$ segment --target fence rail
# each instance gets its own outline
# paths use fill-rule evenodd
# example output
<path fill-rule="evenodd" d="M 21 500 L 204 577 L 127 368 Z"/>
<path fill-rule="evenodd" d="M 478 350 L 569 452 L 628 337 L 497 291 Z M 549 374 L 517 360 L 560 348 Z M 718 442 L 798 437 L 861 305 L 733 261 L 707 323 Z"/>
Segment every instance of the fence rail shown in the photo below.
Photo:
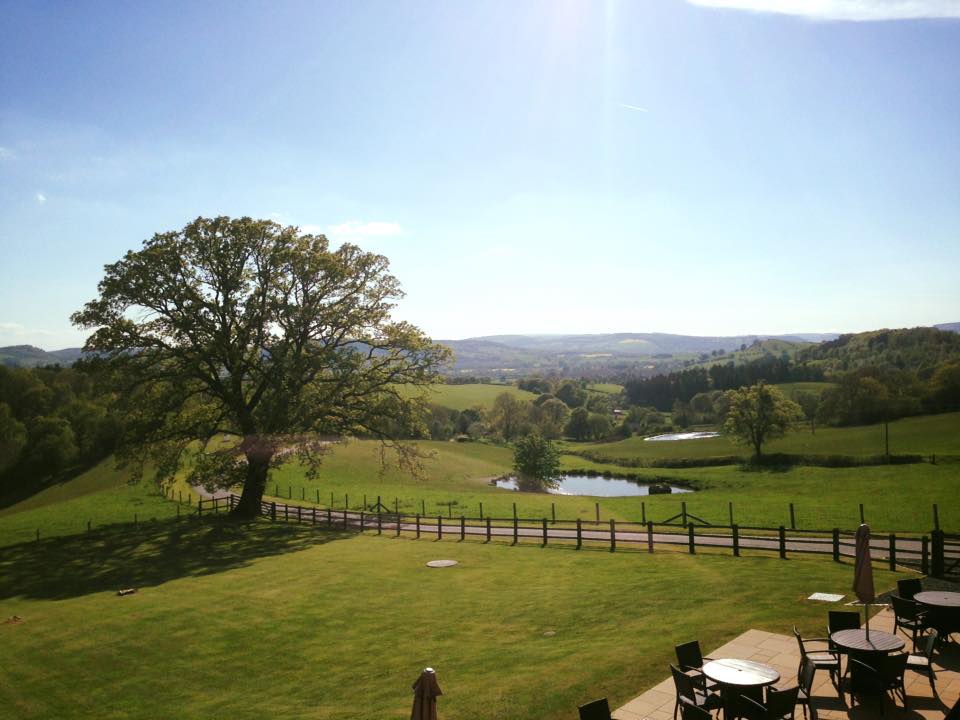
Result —
<path fill-rule="evenodd" d="M 703 527 L 690 523 L 680 529 L 676 524 L 639 523 L 613 520 L 559 520 L 552 518 L 505 518 L 407 514 L 380 510 L 375 512 L 281 503 L 263 500 L 260 514 L 274 522 L 306 524 L 344 531 L 404 534 L 416 536 L 455 537 L 461 541 L 478 537 L 485 542 L 508 541 L 512 544 L 534 541 L 543 546 L 554 544 L 575 545 L 578 550 L 586 545 L 608 547 L 611 552 L 624 548 L 653 552 L 656 546 L 685 546 L 691 555 L 699 549 L 728 550 L 738 557 L 746 550 L 774 553 L 785 559 L 792 554 L 830 555 L 837 562 L 855 557 L 855 533 L 834 528 L 829 530 L 789 530 L 783 525 L 776 528 L 744 528 L 737 525 Z M 871 553 L 875 561 L 886 561 L 891 572 L 906 566 L 937 577 L 960 575 L 960 538 L 935 530 L 920 538 L 878 534 L 871 537 Z M 236 494 L 199 500 L 197 507 L 198 515 L 231 511 L 240 499 Z"/>

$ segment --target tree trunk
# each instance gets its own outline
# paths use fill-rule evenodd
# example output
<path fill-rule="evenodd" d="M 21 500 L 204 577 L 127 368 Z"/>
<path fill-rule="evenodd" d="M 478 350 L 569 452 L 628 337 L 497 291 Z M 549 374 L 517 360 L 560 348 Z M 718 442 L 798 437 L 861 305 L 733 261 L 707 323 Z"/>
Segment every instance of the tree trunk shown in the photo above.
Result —
<path fill-rule="evenodd" d="M 248 452 L 246 456 L 248 464 L 247 473 L 240 499 L 233 511 L 232 515 L 242 519 L 254 519 L 260 515 L 262 497 L 265 491 L 269 466 L 272 455 L 261 452 Z"/>

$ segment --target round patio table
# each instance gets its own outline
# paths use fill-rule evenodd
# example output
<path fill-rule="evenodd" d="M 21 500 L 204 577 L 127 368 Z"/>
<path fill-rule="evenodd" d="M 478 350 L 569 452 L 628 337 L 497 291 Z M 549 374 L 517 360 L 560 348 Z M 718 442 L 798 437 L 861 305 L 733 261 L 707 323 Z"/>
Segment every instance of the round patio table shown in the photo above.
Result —
<path fill-rule="evenodd" d="M 960 608 L 960 592 L 934 591 L 924 591 L 914 595 L 914 600 L 924 605 L 945 608 Z"/>
<path fill-rule="evenodd" d="M 736 659 L 717 659 L 703 664 L 702 671 L 706 677 L 717 682 L 720 686 L 722 703 L 724 711 L 724 718 L 730 718 L 735 716 L 735 707 L 742 690 L 749 688 L 760 688 L 774 684 L 780 679 L 780 674 L 775 668 L 759 662 Z"/>
<path fill-rule="evenodd" d="M 835 632 L 829 636 L 834 644 L 847 651 L 857 653 L 871 652 L 888 653 L 904 649 L 905 641 L 896 635 L 876 630 L 869 631 L 869 638 L 865 629 L 848 629 Z"/>

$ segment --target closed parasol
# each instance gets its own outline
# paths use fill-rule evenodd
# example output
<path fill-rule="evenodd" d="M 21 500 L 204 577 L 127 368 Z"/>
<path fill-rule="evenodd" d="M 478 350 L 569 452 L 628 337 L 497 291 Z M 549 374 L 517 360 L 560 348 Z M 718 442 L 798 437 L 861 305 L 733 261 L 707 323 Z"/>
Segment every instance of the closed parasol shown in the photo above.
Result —
<path fill-rule="evenodd" d="M 434 670 L 428 667 L 424 669 L 417 681 L 413 684 L 414 698 L 411 720 L 437 720 L 436 703 L 436 698 L 443 694 L 437 682 Z"/>
<path fill-rule="evenodd" d="M 861 524 L 856 532 L 855 541 L 855 558 L 853 590 L 859 600 L 864 604 L 865 612 L 866 633 L 869 638 L 869 604 L 875 600 L 875 594 L 870 547 L 870 527 L 866 524 Z"/>

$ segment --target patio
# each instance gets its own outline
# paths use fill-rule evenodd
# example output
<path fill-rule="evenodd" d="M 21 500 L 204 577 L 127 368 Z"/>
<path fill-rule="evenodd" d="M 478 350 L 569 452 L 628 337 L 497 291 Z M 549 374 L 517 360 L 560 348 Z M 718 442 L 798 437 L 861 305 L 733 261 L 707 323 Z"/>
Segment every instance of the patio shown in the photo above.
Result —
<path fill-rule="evenodd" d="M 925 675 L 908 671 L 905 680 L 909 709 L 905 710 L 899 703 L 895 707 L 887 700 L 884 708 L 885 716 L 891 720 L 920 719 L 941 720 L 960 695 L 960 651 L 954 643 L 936 652 L 933 657 L 939 701 L 934 695 Z M 723 646 L 706 653 L 711 658 L 735 658 L 758 661 L 773 666 L 782 676 L 776 687 L 790 687 L 796 684 L 796 674 L 800 659 L 795 637 L 750 629 Z M 615 720 L 672 720 L 676 695 L 672 678 L 668 678 L 613 712 Z M 815 718 L 822 720 L 837 720 L 842 719 L 863 720 L 880 716 L 877 704 L 857 705 L 851 710 L 840 699 L 826 672 L 818 672 L 814 679 L 812 704 Z M 894 615 L 888 607 L 871 619 L 870 628 L 893 633 Z M 802 717 L 802 711 L 797 707 L 797 718 Z M 849 695 L 844 693 L 844 700 L 849 703 Z M 912 648 L 907 638 L 908 649 Z"/>

